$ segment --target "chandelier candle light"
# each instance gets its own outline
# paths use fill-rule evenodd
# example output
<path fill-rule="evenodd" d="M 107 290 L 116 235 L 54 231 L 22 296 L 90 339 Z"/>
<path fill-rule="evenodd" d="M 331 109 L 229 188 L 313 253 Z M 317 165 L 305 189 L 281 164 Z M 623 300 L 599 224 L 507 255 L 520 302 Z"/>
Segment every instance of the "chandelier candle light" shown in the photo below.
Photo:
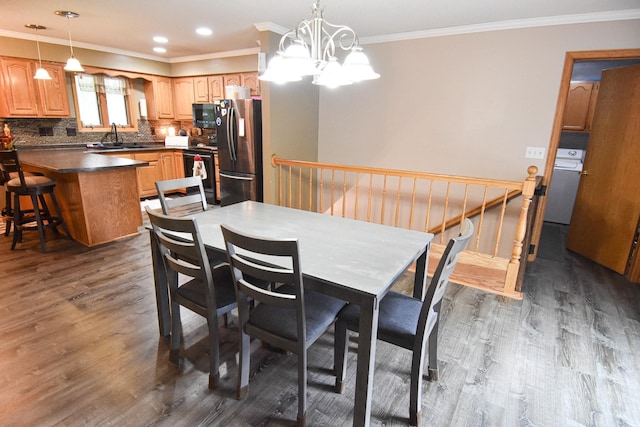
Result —
<path fill-rule="evenodd" d="M 30 29 L 34 29 L 36 33 L 36 40 L 38 56 L 39 63 L 39 67 L 36 71 L 35 76 L 34 74 L 34 79 L 41 80 L 51 80 L 51 77 L 47 71 L 42 65 L 41 56 L 37 31 L 46 29 L 46 27 L 41 25 L 33 24 L 26 24 L 25 27 Z"/>
<path fill-rule="evenodd" d="M 283 35 L 280 41 L 279 49 L 270 61 L 266 70 L 259 78 L 261 80 L 282 83 L 301 80 L 303 76 L 313 76 L 312 84 L 333 87 L 350 84 L 364 80 L 376 79 L 381 76 L 373 70 L 367 57 L 360 46 L 357 34 L 348 26 L 330 24 L 324 18 L 324 12 L 320 7 L 320 1 L 316 0 L 312 8 L 312 19 L 301 21 L 296 28 L 289 31 Z M 338 61 L 335 55 L 336 47 L 349 52 L 342 65 Z"/>
<path fill-rule="evenodd" d="M 73 72 L 83 72 L 84 70 L 79 61 L 74 57 L 71 35 L 70 23 L 69 19 L 78 17 L 80 15 L 74 12 L 68 11 L 56 11 L 55 14 L 59 16 L 67 18 L 69 40 L 71 55 L 66 64 L 64 68 L 66 71 Z"/>

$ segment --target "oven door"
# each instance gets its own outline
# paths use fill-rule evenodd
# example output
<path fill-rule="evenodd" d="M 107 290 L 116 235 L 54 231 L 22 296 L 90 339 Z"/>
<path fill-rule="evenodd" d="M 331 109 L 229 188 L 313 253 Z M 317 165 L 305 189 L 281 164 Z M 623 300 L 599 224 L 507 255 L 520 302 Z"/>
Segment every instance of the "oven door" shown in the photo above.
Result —
<path fill-rule="evenodd" d="M 185 172 L 185 176 L 191 176 L 193 172 L 194 161 L 196 156 L 200 156 L 202 159 L 206 170 L 207 178 L 203 180 L 203 185 L 206 199 L 208 204 L 217 204 L 216 196 L 215 173 L 215 167 L 214 154 L 211 152 L 204 152 L 184 151 L 183 155 Z"/>

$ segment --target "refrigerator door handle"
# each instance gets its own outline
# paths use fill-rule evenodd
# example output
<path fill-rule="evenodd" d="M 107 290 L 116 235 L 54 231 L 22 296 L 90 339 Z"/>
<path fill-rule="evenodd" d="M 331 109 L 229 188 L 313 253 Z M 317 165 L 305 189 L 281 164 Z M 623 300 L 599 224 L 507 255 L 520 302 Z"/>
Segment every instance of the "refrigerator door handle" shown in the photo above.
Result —
<path fill-rule="evenodd" d="M 255 178 L 248 177 L 245 177 L 230 175 L 222 173 L 219 173 L 220 178 L 221 177 L 239 180 L 251 181 Z"/>
<path fill-rule="evenodd" d="M 229 115 L 227 124 L 228 130 L 228 142 L 231 160 L 235 162 L 237 161 L 236 144 L 236 136 L 234 132 L 236 117 L 236 110 L 232 105 L 229 110 Z"/>

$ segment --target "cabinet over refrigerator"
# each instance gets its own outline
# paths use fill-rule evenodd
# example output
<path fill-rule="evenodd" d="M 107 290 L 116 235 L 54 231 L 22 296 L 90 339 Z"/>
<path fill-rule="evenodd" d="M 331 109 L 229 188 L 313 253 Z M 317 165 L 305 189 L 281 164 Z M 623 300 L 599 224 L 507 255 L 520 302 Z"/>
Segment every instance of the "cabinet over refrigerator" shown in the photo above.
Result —
<path fill-rule="evenodd" d="M 252 99 L 231 99 L 221 101 L 215 104 L 218 156 L 220 175 L 220 199 L 221 207 L 247 200 L 263 201 L 262 129 L 261 122 L 261 101 Z"/>

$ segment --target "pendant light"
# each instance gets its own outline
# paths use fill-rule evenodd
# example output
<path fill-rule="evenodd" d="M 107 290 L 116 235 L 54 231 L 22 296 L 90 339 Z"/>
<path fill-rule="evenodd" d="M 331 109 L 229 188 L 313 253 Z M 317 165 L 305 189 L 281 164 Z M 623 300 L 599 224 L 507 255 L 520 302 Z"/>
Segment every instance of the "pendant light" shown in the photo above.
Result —
<path fill-rule="evenodd" d="M 41 25 L 33 24 L 28 24 L 24 26 L 30 29 L 34 29 L 36 33 L 36 40 L 38 56 L 39 63 L 39 67 L 36 71 L 35 76 L 34 74 L 34 79 L 41 80 L 50 80 L 52 79 L 47 70 L 42 67 L 41 55 L 39 45 L 39 41 L 37 33 L 37 30 L 42 30 L 47 28 Z"/>
<path fill-rule="evenodd" d="M 56 15 L 67 18 L 70 47 L 71 55 L 66 64 L 64 68 L 66 71 L 73 72 L 83 72 L 84 70 L 79 61 L 75 57 L 73 51 L 72 40 L 71 36 L 70 23 L 69 19 L 79 17 L 79 14 L 74 12 L 68 11 L 62 11 L 60 10 L 55 12 Z"/>

